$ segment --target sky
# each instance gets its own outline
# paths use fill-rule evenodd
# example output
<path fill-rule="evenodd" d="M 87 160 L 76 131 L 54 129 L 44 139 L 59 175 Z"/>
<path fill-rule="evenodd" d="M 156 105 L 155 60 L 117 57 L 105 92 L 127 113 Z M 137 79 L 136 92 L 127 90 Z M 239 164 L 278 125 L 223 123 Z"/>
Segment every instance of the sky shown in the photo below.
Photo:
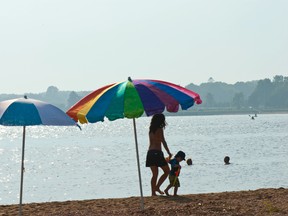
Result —
<path fill-rule="evenodd" d="M 111 83 L 125 81 L 129 76 L 133 79 L 159 79 L 185 86 L 191 83 L 198 85 L 207 82 L 210 77 L 217 81 L 233 84 L 239 81 L 249 81 L 267 78 L 272 79 L 276 75 L 288 76 L 288 0 L 146 0 L 46 0 L 12 0 L 0 2 L 0 93 L 15 93 L 19 94 L 45 92 L 49 86 L 55 86 L 60 90 L 71 90 L 80 91 L 94 90 Z"/>

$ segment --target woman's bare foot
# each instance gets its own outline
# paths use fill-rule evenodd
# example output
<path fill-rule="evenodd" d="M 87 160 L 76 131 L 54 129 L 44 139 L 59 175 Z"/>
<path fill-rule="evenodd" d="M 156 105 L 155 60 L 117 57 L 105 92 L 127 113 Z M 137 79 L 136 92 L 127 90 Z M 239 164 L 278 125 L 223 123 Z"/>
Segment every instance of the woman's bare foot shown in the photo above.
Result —
<path fill-rule="evenodd" d="M 160 193 L 162 195 L 165 193 L 159 189 L 157 189 L 156 192 Z"/>
<path fill-rule="evenodd" d="M 167 196 L 170 196 L 170 194 L 169 194 L 167 189 L 164 190 L 164 191 Z"/>

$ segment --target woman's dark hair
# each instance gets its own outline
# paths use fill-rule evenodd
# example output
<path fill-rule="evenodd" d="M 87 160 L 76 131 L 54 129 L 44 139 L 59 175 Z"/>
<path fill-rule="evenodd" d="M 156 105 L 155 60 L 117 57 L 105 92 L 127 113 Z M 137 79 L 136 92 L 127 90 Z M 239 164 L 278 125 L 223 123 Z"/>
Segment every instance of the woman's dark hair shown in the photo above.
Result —
<path fill-rule="evenodd" d="M 165 127 L 167 124 L 165 120 L 165 116 L 162 114 L 155 114 L 152 118 L 150 125 L 149 132 L 149 133 L 153 132 L 151 133 L 155 133 L 158 128 L 165 128 Z"/>

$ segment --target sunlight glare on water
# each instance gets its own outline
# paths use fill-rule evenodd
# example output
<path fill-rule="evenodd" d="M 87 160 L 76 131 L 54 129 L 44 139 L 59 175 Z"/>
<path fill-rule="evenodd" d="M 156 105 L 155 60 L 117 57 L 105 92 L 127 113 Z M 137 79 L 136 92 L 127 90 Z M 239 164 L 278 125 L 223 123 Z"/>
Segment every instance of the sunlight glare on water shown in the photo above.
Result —
<path fill-rule="evenodd" d="M 81 131 L 76 127 L 60 127 L 32 126 L 26 128 L 25 166 L 23 199 L 23 203 L 91 199 L 100 198 L 140 196 L 136 159 L 133 125 L 133 121 L 128 119 L 121 119 L 111 122 L 106 120 L 100 123 L 81 125 Z M 287 149 L 288 114 L 276 115 L 259 115 L 254 121 L 246 115 L 208 116 L 167 116 L 168 125 L 165 130 L 165 137 L 172 153 L 182 150 L 187 154 L 186 158 L 192 158 L 193 166 L 187 166 L 183 161 L 180 178 L 181 184 L 178 194 L 199 193 L 245 190 L 272 187 L 287 187 L 288 172 Z M 0 204 L 14 204 L 19 203 L 20 171 L 22 136 L 22 127 L 0 127 Z M 148 133 L 150 121 L 150 117 L 136 119 L 144 196 L 150 195 L 150 169 L 145 167 L 146 154 L 148 147 Z M 224 165 L 223 159 L 228 154 L 232 160 L 230 165 Z M 165 181 L 163 187 L 167 185 L 169 181 Z"/>

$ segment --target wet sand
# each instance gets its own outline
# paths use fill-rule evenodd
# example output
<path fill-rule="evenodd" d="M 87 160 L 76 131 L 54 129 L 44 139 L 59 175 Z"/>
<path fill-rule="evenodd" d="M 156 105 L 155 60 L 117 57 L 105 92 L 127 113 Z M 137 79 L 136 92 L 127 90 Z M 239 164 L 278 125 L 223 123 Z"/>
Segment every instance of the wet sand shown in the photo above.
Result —
<path fill-rule="evenodd" d="M 75 201 L 37 203 L 23 204 L 23 216 L 29 216 L 37 215 L 46 216 L 88 216 L 107 215 L 114 216 L 127 215 L 152 216 L 163 215 L 167 216 L 184 215 L 186 216 L 191 215 L 205 215 L 209 216 L 218 215 L 241 215 L 245 216 L 264 215 L 288 215 L 288 189 L 281 188 L 277 189 L 260 189 L 253 191 L 225 192 L 221 193 L 196 194 L 186 195 L 180 195 L 176 197 L 170 196 L 144 197 L 144 210 L 140 211 L 140 197 L 109 199 L 102 199 Z M 0 216 L 8 215 L 11 216 L 18 215 L 19 205 L 0 205 Z"/>

